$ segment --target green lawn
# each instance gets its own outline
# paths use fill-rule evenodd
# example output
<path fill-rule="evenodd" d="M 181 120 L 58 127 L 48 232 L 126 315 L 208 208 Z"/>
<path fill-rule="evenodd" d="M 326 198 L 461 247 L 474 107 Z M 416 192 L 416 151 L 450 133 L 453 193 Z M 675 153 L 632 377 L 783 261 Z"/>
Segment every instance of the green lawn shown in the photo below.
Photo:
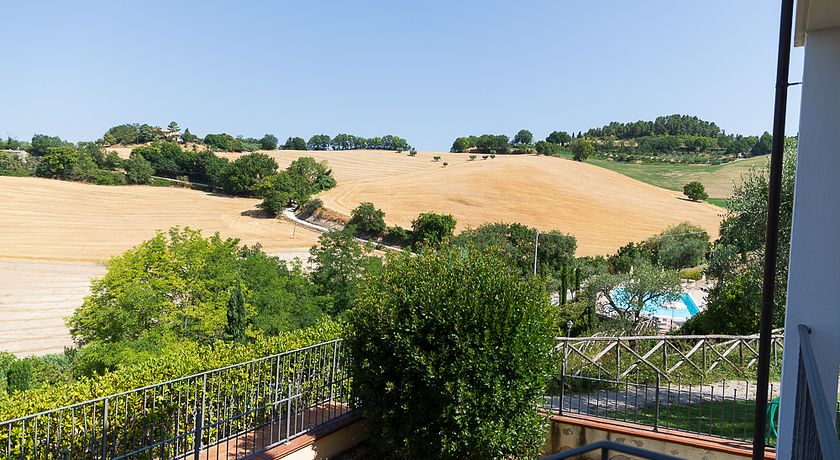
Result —
<path fill-rule="evenodd" d="M 659 416 L 659 427 L 708 434 L 733 439 L 748 440 L 752 439 L 755 402 L 750 400 L 733 399 L 727 399 L 723 401 L 707 401 L 690 404 L 675 404 L 669 407 L 662 407 Z M 648 407 L 641 409 L 635 414 L 631 413 L 617 412 L 606 415 L 609 417 L 652 426 L 655 418 L 654 408 L 651 403 Z"/>
<path fill-rule="evenodd" d="M 718 165 L 656 164 L 640 164 L 621 162 L 595 158 L 591 158 L 585 162 L 602 167 L 625 175 L 632 178 L 658 187 L 681 192 L 685 184 L 694 181 L 701 182 L 710 198 L 706 200 L 715 205 L 724 207 L 724 200 L 731 196 L 734 184 L 739 183 L 742 176 L 752 168 L 758 168 L 766 166 L 769 160 L 769 156 L 760 156 Z M 564 158 L 571 159 L 571 154 L 560 154 Z"/>

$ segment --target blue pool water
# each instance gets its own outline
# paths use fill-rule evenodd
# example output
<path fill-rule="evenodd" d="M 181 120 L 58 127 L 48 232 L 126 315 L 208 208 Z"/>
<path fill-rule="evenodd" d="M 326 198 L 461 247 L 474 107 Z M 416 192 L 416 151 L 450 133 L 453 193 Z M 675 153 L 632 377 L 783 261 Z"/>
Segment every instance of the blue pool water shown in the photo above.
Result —
<path fill-rule="evenodd" d="M 661 305 L 654 301 L 648 301 L 645 305 L 644 312 L 656 316 L 678 319 L 688 319 L 699 313 L 699 309 L 689 294 L 683 293 L 680 298 L 675 303 L 675 308 L 671 308 Z M 620 298 L 625 294 L 622 288 L 616 288 L 612 293 L 614 297 Z"/>

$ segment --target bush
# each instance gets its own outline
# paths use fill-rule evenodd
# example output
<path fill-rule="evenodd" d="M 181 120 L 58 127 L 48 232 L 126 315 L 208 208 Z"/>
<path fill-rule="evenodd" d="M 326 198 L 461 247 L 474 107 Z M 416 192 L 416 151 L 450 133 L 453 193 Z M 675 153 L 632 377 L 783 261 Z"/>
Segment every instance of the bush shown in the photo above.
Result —
<path fill-rule="evenodd" d="M 441 158 L 441 156 L 436 156 L 438 155 L 434 156 L 433 157 L 433 161 L 436 162 L 440 160 Z"/>
<path fill-rule="evenodd" d="M 583 162 L 590 156 L 595 153 L 595 149 L 593 141 L 587 138 L 579 138 L 572 141 L 569 147 L 573 154 L 573 158 L 575 161 L 579 161 Z"/>
<path fill-rule="evenodd" d="M 547 421 L 538 411 L 554 362 L 551 352 L 555 330 L 552 311 L 543 280 L 535 277 L 523 278 L 492 253 L 449 248 L 440 252 L 425 252 L 416 257 L 405 254 L 390 259 L 382 274 L 371 279 L 358 295 L 357 308 L 350 316 L 351 332 L 347 342 L 352 358 L 351 372 L 353 389 L 374 440 L 373 445 L 390 458 L 535 458 L 544 442 Z"/>
<path fill-rule="evenodd" d="M 412 223 L 412 239 L 415 244 L 424 244 L 434 246 L 438 246 L 452 236 L 457 222 L 454 217 L 450 214 L 422 213 Z"/>
<path fill-rule="evenodd" d="M 384 220 L 385 213 L 380 209 L 376 208 L 371 202 L 363 202 L 352 211 L 349 225 L 355 225 L 359 231 L 373 235 L 380 235 L 386 231 L 386 224 Z"/>
<path fill-rule="evenodd" d="M 681 279 L 698 280 L 702 279 L 703 275 L 703 267 L 692 267 L 690 268 L 684 268 L 679 271 L 679 275 Z"/>
<path fill-rule="evenodd" d="M 112 171 L 98 170 L 93 179 L 95 184 L 100 185 L 126 185 L 126 176 L 121 173 Z"/>
<path fill-rule="evenodd" d="M 474 161 L 477 157 L 477 155 L 471 154 L 473 155 L 469 155 L 469 157 L 470 161 Z"/>
<path fill-rule="evenodd" d="M 417 155 L 417 150 L 413 148 L 409 151 L 409 156 L 413 157 Z"/>
<path fill-rule="evenodd" d="M 136 152 L 132 152 L 129 158 L 125 163 L 126 178 L 129 184 L 150 184 L 154 170 L 154 169 L 150 162 L 145 159 L 142 154 Z"/>
<path fill-rule="evenodd" d="M 400 226 L 393 226 L 387 228 L 385 234 L 385 243 L 392 245 L 403 246 L 409 244 L 411 236 L 409 231 L 404 228 Z"/>
<path fill-rule="evenodd" d="M 301 211 L 299 215 L 300 217 L 304 218 L 308 217 L 312 215 L 319 209 L 323 207 L 323 200 L 316 198 L 307 201 L 303 206 Z"/>
<path fill-rule="evenodd" d="M 32 377 L 32 364 L 30 360 L 26 359 L 18 360 L 10 364 L 6 373 L 7 377 L 7 389 L 11 392 L 28 390 L 30 388 Z"/>
<path fill-rule="evenodd" d="M 696 180 L 685 185 L 683 189 L 684 195 L 693 201 L 701 201 L 707 199 L 708 195 L 705 191 L 704 185 Z"/>
<path fill-rule="evenodd" d="M 496 155 L 494 154 L 490 154 L 490 158 L 493 159 L 495 159 Z"/>
<path fill-rule="evenodd" d="M 79 160 L 79 154 L 74 148 L 65 146 L 66 147 L 49 147 L 46 153 L 41 159 L 36 168 L 35 173 L 38 177 L 65 178 L 70 176 Z"/>
<path fill-rule="evenodd" d="M 448 162 L 443 162 L 443 167 L 444 167 L 448 166 Z"/>
<path fill-rule="evenodd" d="M 31 173 L 27 165 L 23 161 L 13 154 L 8 152 L 0 152 L 0 176 L 29 176 Z"/>

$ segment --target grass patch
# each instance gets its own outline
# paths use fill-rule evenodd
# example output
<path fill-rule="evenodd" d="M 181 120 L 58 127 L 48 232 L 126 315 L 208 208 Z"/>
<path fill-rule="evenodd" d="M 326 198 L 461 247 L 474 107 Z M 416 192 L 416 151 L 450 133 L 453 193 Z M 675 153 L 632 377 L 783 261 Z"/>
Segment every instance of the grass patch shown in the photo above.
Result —
<path fill-rule="evenodd" d="M 752 439 L 754 424 L 755 401 L 749 400 L 726 398 L 720 400 L 696 402 L 691 404 L 674 404 L 667 406 L 668 401 L 663 391 L 662 405 L 660 410 L 658 427 L 705 434 L 727 438 L 747 441 Z M 647 425 L 653 426 L 655 421 L 655 406 L 651 403 L 634 413 L 626 413 L 622 411 L 616 411 L 605 414 L 606 417 Z M 775 438 L 770 438 L 771 443 L 775 443 Z"/>
<path fill-rule="evenodd" d="M 707 201 L 709 203 L 719 207 L 728 209 L 728 199 L 726 198 L 708 198 L 704 201 Z"/>
<path fill-rule="evenodd" d="M 589 158 L 587 163 L 611 170 L 648 184 L 674 191 L 682 192 L 684 185 L 695 180 L 701 182 L 710 196 L 719 197 L 707 199 L 709 203 L 723 207 L 723 200 L 731 195 L 734 184 L 740 183 L 742 176 L 752 168 L 759 168 L 767 166 L 770 156 L 760 156 L 717 165 L 695 164 L 640 164 L 614 161 L 598 158 Z M 570 152 L 564 151 L 555 156 L 571 159 Z"/>

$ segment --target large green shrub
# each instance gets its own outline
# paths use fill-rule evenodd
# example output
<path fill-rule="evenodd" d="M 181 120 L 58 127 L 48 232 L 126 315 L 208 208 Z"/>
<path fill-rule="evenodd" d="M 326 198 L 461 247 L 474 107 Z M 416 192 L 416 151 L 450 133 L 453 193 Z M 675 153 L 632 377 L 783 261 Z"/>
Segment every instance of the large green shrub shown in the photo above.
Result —
<path fill-rule="evenodd" d="M 32 365 L 31 361 L 23 359 L 12 362 L 9 366 L 6 372 L 7 380 L 7 390 L 13 392 L 26 390 L 30 388 L 32 377 Z"/>
<path fill-rule="evenodd" d="M 380 235 L 384 233 L 387 227 L 384 218 L 385 213 L 380 209 L 376 208 L 371 202 L 363 202 L 352 211 L 349 224 L 357 226 L 357 229 L 362 232 L 373 235 Z"/>
<path fill-rule="evenodd" d="M 546 423 L 538 408 L 555 361 L 551 356 L 554 322 L 544 280 L 537 277 L 524 278 L 502 258 L 489 251 L 449 247 L 438 252 L 426 251 L 415 257 L 403 253 L 391 258 L 382 273 L 369 279 L 357 297 L 357 308 L 350 316 L 351 331 L 347 342 L 352 358 L 353 388 L 377 448 L 390 458 L 515 458 L 536 456 L 544 441 Z"/>
<path fill-rule="evenodd" d="M 412 238 L 415 245 L 420 244 L 435 246 L 439 245 L 452 236 L 457 223 L 456 219 L 450 214 L 438 214 L 430 212 L 420 214 L 412 223 Z"/>

